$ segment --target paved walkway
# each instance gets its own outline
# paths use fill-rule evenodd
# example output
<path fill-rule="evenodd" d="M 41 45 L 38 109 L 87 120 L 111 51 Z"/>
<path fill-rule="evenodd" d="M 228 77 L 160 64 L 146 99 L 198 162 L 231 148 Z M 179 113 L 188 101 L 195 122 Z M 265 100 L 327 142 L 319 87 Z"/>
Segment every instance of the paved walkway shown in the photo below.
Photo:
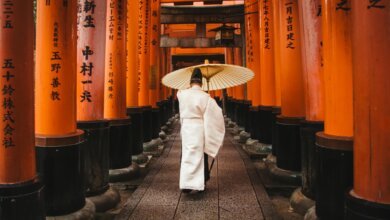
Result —
<path fill-rule="evenodd" d="M 215 163 L 211 175 L 211 179 L 208 181 L 205 193 L 191 194 L 184 194 L 179 191 L 179 162 L 181 147 L 181 140 L 177 127 L 175 132 L 172 136 L 159 160 L 150 166 L 150 170 L 143 182 L 131 196 L 116 219 L 122 220 L 133 219 L 234 219 L 276 219 L 276 215 L 272 204 L 251 161 L 238 145 L 232 143 L 232 138 L 229 134 L 225 137 L 224 144 Z"/>

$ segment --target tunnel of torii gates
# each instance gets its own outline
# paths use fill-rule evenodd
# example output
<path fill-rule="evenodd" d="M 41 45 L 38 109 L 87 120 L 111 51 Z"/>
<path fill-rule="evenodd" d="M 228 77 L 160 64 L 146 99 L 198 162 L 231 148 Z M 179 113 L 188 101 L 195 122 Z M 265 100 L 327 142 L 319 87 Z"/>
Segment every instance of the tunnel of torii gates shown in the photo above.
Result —
<path fill-rule="evenodd" d="M 225 63 L 245 66 L 254 71 L 255 77 L 245 85 L 229 88 L 224 99 L 226 116 L 239 125 L 253 139 L 272 147 L 272 153 L 267 157 L 266 164 L 273 176 L 302 184 L 291 197 L 315 201 L 315 214 L 322 219 L 385 219 L 390 217 L 390 97 L 386 94 L 390 87 L 389 61 L 390 41 L 390 0 L 313 0 L 309 1 L 287 0 L 208 1 L 166 0 L 36 0 L 36 7 L 33 1 L 2 0 L 0 7 L 0 60 L 1 86 L 0 207 L 0 219 L 42 219 L 46 216 L 70 215 L 82 211 L 92 216 L 94 211 L 102 212 L 116 205 L 120 198 L 108 183 L 130 178 L 137 164 L 145 160 L 145 152 L 155 149 L 168 132 L 172 117 L 177 111 L 176 92 L 160 84 L 162 76 L 176 69 L 202 63 L 205 57 L 213 63 Z M 210 29 L 220 26 L 223 22 L 236 27 L 234 42 L 228 46 L 218 45 Z M 221 91 L 212 91 L 211 95 L 220 101 L 223 95 Z"/>

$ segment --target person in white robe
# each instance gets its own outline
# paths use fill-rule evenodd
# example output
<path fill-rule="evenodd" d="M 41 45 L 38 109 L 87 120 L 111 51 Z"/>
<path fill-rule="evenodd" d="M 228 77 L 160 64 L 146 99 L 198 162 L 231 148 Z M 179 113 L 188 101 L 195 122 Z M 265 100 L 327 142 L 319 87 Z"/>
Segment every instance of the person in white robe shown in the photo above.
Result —
<path fill-rule="evenodd" d="M 190 89 L 180 90 L 177 94 L 179 102 L 179 106 L 181 126 L 182 150 L 180 173 L 180 180 L 179 187 L 184 192 L 190 192 L 191 190 L 204 191 L 205 187 L 205 170 L 209 169 L 205 165 L 205 153 L 215 159 L 219 150 L 222 145 L 225 133 L 225 128 L 223 114 L 221 109 L 210 95 L 202 90 L 202 76 L 200 68 L 195 68 L 191 77 Z"/>

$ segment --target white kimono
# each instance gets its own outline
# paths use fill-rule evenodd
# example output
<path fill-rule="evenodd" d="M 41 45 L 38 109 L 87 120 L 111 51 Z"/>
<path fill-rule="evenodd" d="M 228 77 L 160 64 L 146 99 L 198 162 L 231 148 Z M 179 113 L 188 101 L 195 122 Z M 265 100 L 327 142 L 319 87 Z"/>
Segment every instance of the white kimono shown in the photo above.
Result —
<path fill-rule="evenodd" d="M 221 108 L 217 104 L 214 99 L 210 97 L 210 95 L 203 91 L 199 86 L 195 85 L 189 89 L 179 91 L 177 95 L 179 102 L 181 125 L 182 153 L 180 175 L 180 189 L 204 190 L 204 153 L 205 153 L 215 158 L 223 142 L 225 131 L 224 120 Z"/>

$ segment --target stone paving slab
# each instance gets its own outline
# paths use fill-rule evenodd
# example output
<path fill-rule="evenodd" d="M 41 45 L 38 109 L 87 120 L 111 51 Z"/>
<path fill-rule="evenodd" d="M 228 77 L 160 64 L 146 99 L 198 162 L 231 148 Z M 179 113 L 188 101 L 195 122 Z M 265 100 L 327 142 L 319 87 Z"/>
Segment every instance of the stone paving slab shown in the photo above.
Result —
<path fill-rule="evenodd" d="M 225 137 L 223 148 L 220 151 L 219 155 L 215 162 L 211 174 L 211 178 L 206 187 L 206 191 L 202 193 L 182 194 L 179 189 L 179 178 L 181 145 L 181 141 L 178 127 L 176 127 L 174 133 L 167 144 L 168 145 L 158 160 L 150 166 L 150 170 L 144 181 L 131 196 L 123 209 L 116 219 L 122 220 L 133 219 L 235 219 L 278 219 L 273 206 L 252 163 L 249 158 L 241 148 L 232 141 L 233 137 L 229 134 Z"/>

